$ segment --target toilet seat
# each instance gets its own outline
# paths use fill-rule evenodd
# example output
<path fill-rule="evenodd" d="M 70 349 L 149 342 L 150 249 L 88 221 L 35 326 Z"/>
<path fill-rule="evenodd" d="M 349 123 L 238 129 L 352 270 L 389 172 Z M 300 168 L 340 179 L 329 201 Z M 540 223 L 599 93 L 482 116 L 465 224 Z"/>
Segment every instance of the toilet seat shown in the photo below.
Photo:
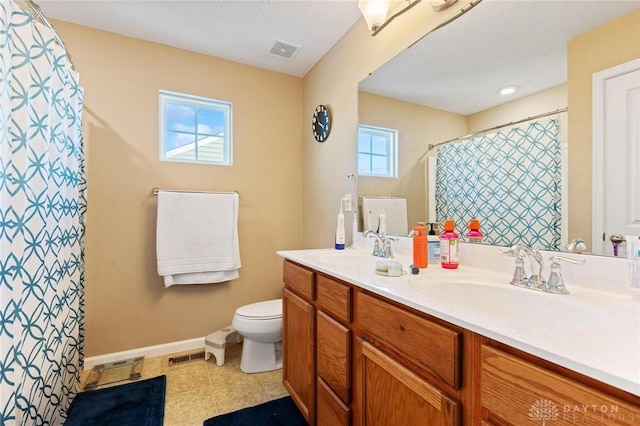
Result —
<path fill-rule="evenodd" d="M 236 316 L 253 320 L 266 320 L 282 318 L 282 299 L 276 299 L 267 301 L 259 302 L 243 306 L 237 309 L 235 313 Z"/>

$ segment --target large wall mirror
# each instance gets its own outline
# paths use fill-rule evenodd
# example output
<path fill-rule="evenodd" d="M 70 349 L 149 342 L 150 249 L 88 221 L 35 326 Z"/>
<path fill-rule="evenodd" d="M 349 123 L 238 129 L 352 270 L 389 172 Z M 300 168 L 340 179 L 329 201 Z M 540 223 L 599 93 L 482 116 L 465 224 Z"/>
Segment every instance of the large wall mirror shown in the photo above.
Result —
<path fill-rule="evenodd" d="M 562 210 L 560 250 L 565 250 L 572 239 L 584 240 L 589 253 L 612 254 L 608 240 L 594 248 L 592 219 L 592 169 L 599 158 L 592 159 L 592 75 L 597 72 L 640 57 L 640 1 L 515 1 L 483 0 L 468 12 L 449 24 L 429 34 L 369 75 L 359 86 L 359 124 L 398 131 L 397 178 L 360 175 L 358 181 L 358 197 L 398 197 L 406 200 L 407 229 L 401 229 L 397 234 L 407 234 L 414 223 L 435 221 L 433 199 L 429 191 L 434 189 L 436 149 L 428 149 L 433 145 L 486 129 L 540 115 L 558 121 L 562 151 L 561 202 Z M 516 92 L 501 96 L 500 88 L 515 86 Z M 361 212 L 363 229 L 367 227 L 366 212 Z M 456 229 L 464 232 L 466 224 L 459 224 Z M 493 232 L 485 228 L 485 234 Z"/>

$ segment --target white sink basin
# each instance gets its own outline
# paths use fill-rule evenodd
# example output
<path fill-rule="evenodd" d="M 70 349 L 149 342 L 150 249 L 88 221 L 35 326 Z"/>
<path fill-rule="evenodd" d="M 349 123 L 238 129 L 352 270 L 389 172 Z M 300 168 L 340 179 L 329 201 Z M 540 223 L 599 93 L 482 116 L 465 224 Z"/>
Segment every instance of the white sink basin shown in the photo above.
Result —
<path fill-rule="evenodd" d="M 408 284 L 413 288 L 422 292 L 429 297 L 433 299 L 485 314 L 506 319 L 549 326 L 582 328 L 597 325 L 602 314 L 591 308 L 582 306 L 578 301 L 572 299 L 570 295 L 555 295 L 518 287 L 509 284 L 491 283 L 489 279 L 474 280 L 470 278 L 459 277 L 455 281 L 430 284 L 416 282 Z"/>

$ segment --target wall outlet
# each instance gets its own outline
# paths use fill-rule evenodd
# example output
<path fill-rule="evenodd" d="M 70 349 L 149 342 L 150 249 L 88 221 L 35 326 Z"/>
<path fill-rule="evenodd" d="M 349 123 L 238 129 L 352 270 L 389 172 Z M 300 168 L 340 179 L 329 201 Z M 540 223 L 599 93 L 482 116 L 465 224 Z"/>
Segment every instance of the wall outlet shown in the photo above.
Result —
<path fill-rule="evenodd" d="M 352 196 L 349 192 L 347 195 L 346 193 L 344 198 L 342 198 L 343 206 L 343 211 L 347 212 L 351 212 L 352 210 Z"/>

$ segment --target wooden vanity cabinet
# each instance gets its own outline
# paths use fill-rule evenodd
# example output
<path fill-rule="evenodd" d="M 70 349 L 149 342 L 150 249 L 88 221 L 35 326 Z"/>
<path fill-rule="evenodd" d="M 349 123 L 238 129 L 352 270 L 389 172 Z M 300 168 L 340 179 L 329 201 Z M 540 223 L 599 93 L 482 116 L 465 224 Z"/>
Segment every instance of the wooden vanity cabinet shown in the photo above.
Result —
<path fill-rule="evenodd" d="M 285 260 L 283 268 L 283 278 L 285 287 L 283 291 L 283 384 L 309 424 L 314 426 L 315 412 L 315 308 L 313 302 L 315 295 L 315 272 Z"/>
<path fill-rule="evenodd" d="M 480 426 L 541 425 L 566 426 L 584 423 L 597 426 L 612 425 L 638 425 L 640 421 L 640 397 L 631 394 L 534 356 L 347 283 L 285 260 L 284 265 L 283 324 L 283 378 L 285 386 L 311 425 L 332 426 L 409 426 L 413 425 L 446 426 L 451 425 Z"/>

